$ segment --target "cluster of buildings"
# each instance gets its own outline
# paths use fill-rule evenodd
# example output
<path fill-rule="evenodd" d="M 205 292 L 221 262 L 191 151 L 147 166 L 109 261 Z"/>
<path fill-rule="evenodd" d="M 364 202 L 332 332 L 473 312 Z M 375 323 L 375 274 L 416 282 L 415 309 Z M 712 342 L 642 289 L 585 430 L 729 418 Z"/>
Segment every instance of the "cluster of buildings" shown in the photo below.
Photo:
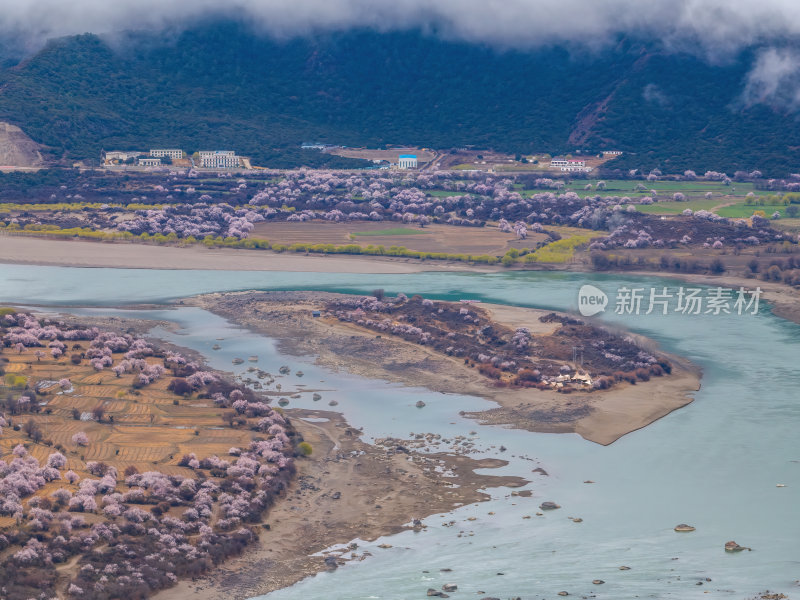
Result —
<path fill-rule="evenodd" d="M 120 164 L 135 164 L 139 166 L 152 167 L 159 166 L 167 161 L 163 159 L 176 160 L 184 159 L 184 152 L 179 149 L 152 149 L 147 153 L 140 151 L 110 151 L 104 153 L 104 163 L 109 165 Z"/>
<path fill-rule="evenodd" d="M 563 172 L 588 172 L 592 171 L 592 167 L 586 165 L 586 160 L 562 159 L 552 159 L 550 163 L 550 168 L 555 169 L 559 169 Z"/>
<path fill-rule="evenodd" d="M 418 160 L 416 155 L 408 154 L 400 154 L 396 163 L 383 158 L 374 158 L 370 160 L 375 166 L 370 168 L 387 169 L 397 169 L 401 170 L 418 169 Z"/>
<path fill-rule="evenodd" d="M 208 169 L 226 169 L 251 168 L 249 158 L 237 155 L 235 151 L 214 150 L 210 151 L 198 151 L 196 163 L 194 157 L 187 157 L 182 149 L 163 149 L 152 149 L 147 153 L 140 151 L 113 151 L 105 152 L 103 157 L 105 165 L 133 164 L 143 167 L 158 167 L 164 164 L 171 164 L 175 161 L 187 160 L 187 166 L 191 166 Z"/>

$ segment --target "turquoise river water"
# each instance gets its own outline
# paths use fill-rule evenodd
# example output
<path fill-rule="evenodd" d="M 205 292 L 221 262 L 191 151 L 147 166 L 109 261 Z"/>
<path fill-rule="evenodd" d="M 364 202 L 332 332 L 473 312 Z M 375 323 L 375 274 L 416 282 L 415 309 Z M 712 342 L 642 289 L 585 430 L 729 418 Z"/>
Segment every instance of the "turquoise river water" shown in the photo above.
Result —
<path fill-rule="evenodd" d="M 471 299 L 564 310 L 576 310 L 578 289 L 588 282 L 612 295 L 619 286 L 646 288 L 679 285 L 659 278 L 518 272 L 479 274 L 431 272 L 403 275 L 89 269 L 0 265 L 0 302 L 60 306 L 82 314 L 118 314 L 175 321 L 177 332 L 156 331 L 156 335 L 202 352 L 213 367 L 240 372 L 250 366 L 232 367 L 232 357 L 258 355 L 260 367 L 273 372 L 285 362 L 304 370 L 303 381 L 289 377 L 290 384 L 324 389 L 324 400 L 337 399 L 339 409 L 355 427 L 363 427 L 366 438 L 422 432 L 456 435 L 477 431 L 478 456 L 501 457 L 511 462 L 494 473 L 529 477 L 532 498 L 512 497 L 505 488 L 491 489 L 492 500 L 428 518 L 424 533 L 407 532 L 358 546 L 374 556 L 266 596 L 267 600 L 412 599 L 425 597 L 425 589 L 453 581 L 460 586 L 453 598 L 499 597 L 555 598 L 562 589 L 574 596 L 613 599 L 644 598 L 744 598 L 766 588 L 800 597 L 800 411 L 799 326 L 775 317 L 763 306 L 757 315 L 616 315 L 610 309 L 599 318 L 654 338 L 664 350 L 687 357 L 703 369 L 702 387 L 692 404 L 604 448 L 573 435 L 537 434 L 500 427 L 480 426 L 457 413 L 493 406 L 481 398 L 448 395 L 330 372 L 313 364 L 313 358 L 281 357 L 272 339 L 242 330 L 218 317 L 193 307 L 122 310 L 112 308 L 137 303 L 156 303 L 203 292 L 252 289 L 368 292 L 376 288 L 442 299 Z M 554 500 L 564 508 L 528 519 L 542 500 Z M 732 539 L 754 551 L 726 555 L 722 544 Z M 326 408 L 303 394 L 291 406 Z M 692 534 L 676 534 L 672 527 L 685 521 L 698 529 Z M 531 473 L 535 467 L 543 467 L 550 476 Z M 219 352 L 210 350 L 218 338 L 223 338 Z M 419 398 L 427 404 L 422 411 L 413 407 Z M 567 516 L 582 517 L 583 523 L 573 523 Z M 455 520 L 454 528 L 440 525 Z"/>

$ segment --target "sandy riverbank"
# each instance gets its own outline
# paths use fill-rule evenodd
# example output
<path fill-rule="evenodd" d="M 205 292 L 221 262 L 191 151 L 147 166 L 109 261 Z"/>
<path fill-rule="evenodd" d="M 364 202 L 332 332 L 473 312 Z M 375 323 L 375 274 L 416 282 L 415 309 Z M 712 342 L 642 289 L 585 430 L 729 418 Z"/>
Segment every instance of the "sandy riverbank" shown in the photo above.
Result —
<path fill-rule="evenodd" d="M 675 356 L 667 356 L 674 366 L 673 374 L 634 385 L 622 383 L 607 391 L 578 392 L 567 395 L 547 390 L 498 388 L 474 369 L 464 366 L 463 361 L 392 336 L 377 337 L 373 332 L 333 319 L 311 317 L 311 310 L 321 308 L 328 294 L 312 292 L 243 292 L 230 294 L 210 294 L 187 300 L 186 304 L 195 304 L 278 340 L 282 351 L 290 354 L 316 356 L 318 363 L 330 368 L 345 370 L 365 377 L 394 381 L 442 392 L 478 396 L 496 402 L 497 408 L 469 415 L 484 422 L 505 424 L 537 432 L 574 432 L 591 441 L 606 445 L 626 434 L 645 426 L 692 401 L 692 393 L 700 388 L 700 372 L 696 367 Z M 552 325 L 539 323 L 538 317 L 545 313 L 533 309 L 480 304 L 492 311 L 498 322 L 514 327 L 526 325 L 543 334 Z"/>
<path fill-rule="evenodd" d="M 244 249 L 164 246 L 128 243 L 98 242 L 75 240 L 56 240 L 32 237 L 0 235 L 0 263 L 77 267 L 112 268 L 210 270 L 323 272 L 332 273 L 411 273 L 429 270 L 480 270 L 470 266 L 456 263 L 426 262 L 410 259 L 315 254 L 307 255 Z"/>
<path fill-rule="evenodd" d="M 503 466 L 506 462 L 492 459 L 480 461 L 452 454 L 423 454 L 390 447 L 366 444 L 358 438 L 359 432 L 349 427 L 338 413 L 308 410 L 286 410 L 294 426 L 313 447 L 313 456 L 297 461 L 297 476 L 285 496 L 269 511 L 264 520 L 270 529 L 261 531 L 258 545 L 245 551 L 241 556 L 225 562 L 207 576 L 193 581 L 185 581 L 154 596 L 155 600 L 238 600 L 260 595 L 289 586 L 328 567 L 323 556 L 311 556 L 334 545 L 347 543 L 354 539 L 372 540 L 407 529 L 410 522 L 433 514 L 449 512 L 458 506 L 489 499 L 480 489 L 499 486 L 518 487 L 527 482 L 520 478 L 474 474 L 474 469 Z M 338 561 L 366 559 L 370 555 L 357 548 L 329 555 Z M 444 478 L 435 471 L 437 467 L 453 473 L 457 476 Z"/>

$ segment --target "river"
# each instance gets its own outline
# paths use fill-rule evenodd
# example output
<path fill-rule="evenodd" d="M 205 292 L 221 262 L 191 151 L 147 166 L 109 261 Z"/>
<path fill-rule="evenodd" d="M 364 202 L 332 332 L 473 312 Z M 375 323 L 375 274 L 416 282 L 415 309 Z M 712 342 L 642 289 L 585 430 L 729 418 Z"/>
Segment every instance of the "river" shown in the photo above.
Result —
<path fill-rule="evenodd" d="M 441 394 L 327 371 L 304 359 L 282 357 L 268 338 L 241 330 L 222 319 L 196 308 L 137 310 L 131 316 L 169 319 L 179 324 L 178 332 L 156 331 L 162 337 L 203 352 L 214 367 L 232 371 L 231 358 L 259 355 L 259 366 L 270 370 L 285 362 L 303 367 L 303 384 L 330 387 L 323 400 L 336 399 L 343 414 L 369 438 L 429 431 L 452 435 L 476 431 L 480 456 L 504 457 L 511 463 L 498 472 L 531 478 L 532 498 L 511 497 L 506 489 L 491 490 L 493 500 L 427 519 L 424 533 L 408 532 L 360 546 L 371 551 L 373 558 L 316 576 L 265 597 L 269 599 L 412 599 L 425 597 L 425 590 L 453 580 L 460 588 L 451 597 L 555 598 L 558 591 L 599 598 L 742 598 L 768 588 L 797 596 L 800 573 L 800 417 L 799 326 L 775 317 L 763 305 L 757 315 L 707 314 L 692 316 L 679 313 L 619 316 L 609 309 L 601 318 L 655 339 L 664 350 L 687 357 L 703 369 L 702 387 L 692 404 L 604 448 L 573 435 L 543 434 L 479 425 L 458 416 L 458 411 L 492 406 L 483 399 Z M 376 288 L 443 299 L 471 299 L 574 311 L 580 286 L 590 282 L 611 295 L 619 286 L 646 288 L 679 285 L 673 280 L 587 274 L 506 272 L 481 274 L 435 272 L 401 275 L 116 270 L 1 265 L 0 302 L 62 306 L 86 305 L 107 307 L 138 303 L 155 303 L 204 292 L 247 289 L 369 292 Z M 754 551 L 727 555 L 722 545 L 731 538 Z M 534 516 L 542 500 L 556 500 L 563 509 Z M 672 527 L 684 521 L 698 527 L 695 533 L 676 534 Z M 304 396 L 291 405 L 328 408 Z M 217 338 L 225 338 L 219 351 L 210 350 Z M 424 410 L 413 408 L 419 398 L 427 402 Z M 376 548 L 382 541 L 394 545 L 391 549 Z M 540 465 L 550 476 L 532 473 Z M 456 527 L 441 526 L 454 519 Z"/>

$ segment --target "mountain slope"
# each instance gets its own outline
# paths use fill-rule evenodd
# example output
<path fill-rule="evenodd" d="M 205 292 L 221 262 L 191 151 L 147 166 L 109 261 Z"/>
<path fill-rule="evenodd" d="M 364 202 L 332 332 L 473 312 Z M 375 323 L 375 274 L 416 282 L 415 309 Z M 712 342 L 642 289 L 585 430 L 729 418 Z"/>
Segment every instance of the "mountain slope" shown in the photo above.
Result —
<path fill-rule="evenodd" d="M 758 169 L 777 175 L 787 174 L 800 159 L 800 127 L 795 117 L 760 106 L 742 110 L 738 101 L 751 57 L 747 55 L 725 66 L 711 66 L 690 56 L 665 53 L 653 47 L 625 40 L 598 54 L 571 54 L 561 48 L 501 52 L 478 45 L 444 41 L 415 32 L 379 33 L 359 30 L 280 42 L 253 34 L 241 25 L 225 22 L 196 27 L 167 42 L 151 35 L 133 34 L 111 46 L 93 34 L 55 40 L 33 57 L 0 73 L 0 118 L 18 125 L 35 140 L 70 158 L 96 156 L 100 149 L 170 145 L 189 149 L 231 147 L 271 167 L 319 163 L 325 156 L 298 150 L 300 141 L 317 140 L 350 145 L 416 144 L 441 148 L 470 145 L 514 152 L 620 149 L 629 153 L 618 161 L 622 168 L 661 168 L 665 171 Z"/>
<path fill-rule="evenodd" d="M 41 166 L 44 162 L 39 146 L 21 131 L 19 127 L 4 122 L 0 122 L 0 166 L 36 167 Z"/>

